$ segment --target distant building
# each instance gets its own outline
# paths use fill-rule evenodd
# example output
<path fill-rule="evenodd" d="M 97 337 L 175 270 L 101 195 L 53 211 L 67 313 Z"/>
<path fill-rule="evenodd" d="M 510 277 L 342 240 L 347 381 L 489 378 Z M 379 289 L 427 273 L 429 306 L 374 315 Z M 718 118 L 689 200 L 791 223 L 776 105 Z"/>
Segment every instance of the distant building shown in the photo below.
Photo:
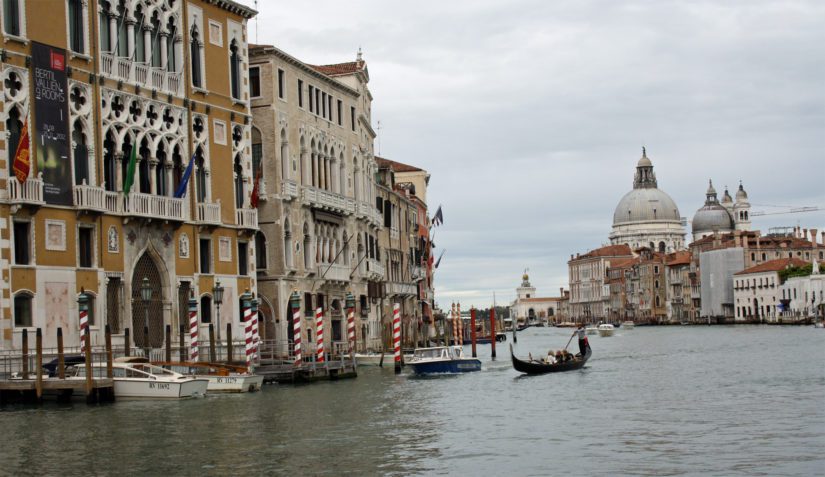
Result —
<path fill-rule="evenodd" d="M 792 277 L 782 284 L 781 289 L 782 310 L 780 320 L 804 318 L 817 318 L 821 320 L 825 318 L 825 274 L 818 262 L 814 259 L 811 276 Z"/>
<path fill-rule="evenodd" d="M 610 291 L 605 283 L 606 271 L 614 261 L 633 257 L 630 247 L 625 244 L 620 244 L 601 247 L 582 255 L 571 256 L 568 262 L 570 290 L 569 308 L 570 318 L 577 322 L 596 322 L 606 320 L 609 314 L 610 300 Z"/>
<path fill-rule="evenodd" d="M 521 286 L 516 289 L 517 293 L 517 298 L 510 304 L 510 316 L 518 323 L 530 323 L 534 322 L 551 323 L 560 322 L 560 302 L 564 296 L 564 290 L 560 289 L 560 297 L 540 297 L 536 296 L 536 288 L 531 285 L 529 281 L 529 277 L 526 272 L 522 278 Z"/>
<path fill-rule="evenodd" d="M 779 272 L 790 267 L 801 267 L 807 265 L 805 261 L 795 258 L 780 258 L 756 265 L 741 271 L 735 274 L 733 280 L 735 315 L 735 321 L 740 322 L 750 321 L 759 322 L 765 321 L 776 322 L 783 309 L 781 302 L 782 296 Z"/>
<path fill-rule="evenodd" d="M 689 251 L 680 251 L 666 256 L 667 282 L 667 317 L 668 321 L 677 323 L 690 321 L 690 309 L 691 293 L 690 280 L 691 256 Z"/>
<path fill-rule="evenodd" d="M 685 248 L 685 232 L 682 219 L 676 204 L 668 194 L 659 188 L 652 164 L 643 147 L 643 154 L 637 165 L 632 190 L 623 196 L 616 207 L 614 214 L 612 231 L 609 236 L 611 245 L 625 245 L 634 250 L 643 247 L 662 252 L 671 252 Z"/>

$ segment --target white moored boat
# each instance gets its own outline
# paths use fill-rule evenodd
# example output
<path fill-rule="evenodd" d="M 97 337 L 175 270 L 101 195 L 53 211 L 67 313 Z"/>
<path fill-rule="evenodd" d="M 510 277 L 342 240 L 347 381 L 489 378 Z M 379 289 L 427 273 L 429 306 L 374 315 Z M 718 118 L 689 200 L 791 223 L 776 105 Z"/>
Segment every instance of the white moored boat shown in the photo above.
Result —
<path fill-rule="evenodd" d="M 382 355 L 381 353 L 355 353 L 355 361 L 358 366 L 377 366 L 380 364 Z M 386 353 L 383 355 L 384 363 L 392 363 L 393 359 L 392 353 Z"/>
<path fill-rule="evenodd" d="M 621 327 L 624 329 L 634 329 L 635 327 L 635 323 L 632 321 L 625 321 L 621 323 Z"/>
<path fill-rule="evenodd" d="M 598 328 L 595 326 L 588 326 L 585 328 L 586 334 L 590 335 L 594 335 L 598 333 Z"/>
<path fill-rule="evenodd" d="M 150 364 L 146 358 L 136 357 L 122 357 L 113 361 L 112 365 L 115 399 L 130 398 L 169 399 L 178 399 L 204 395 L 207 391 L 208 380 L 204 378 L 197 378 L 185 375 Z M 94 363 L 91 367 L 94 377 L 106 377 L 106 363 Z M 77 366 L 77 379 L 85 378 L 85 366 Z"/>
<path fill-rule="evenodd" d="M 192 376 L 203 379 L 209 379 L 207 390 L 210 393 L 238 393 L 260 391 L 263 383 L 263 376 L 250 373 L 246 366 L 233 365 L 218 363 L 194 362 L 155 362 L 154 364 L 184 375 Z"/>
<path fill-rule="evenodd" d="M 604 337 L 613 336 L 615 329 L 613 325 L 611 324 L 602 324 L 598 326 L 598 332 L 600 336 Z"/>

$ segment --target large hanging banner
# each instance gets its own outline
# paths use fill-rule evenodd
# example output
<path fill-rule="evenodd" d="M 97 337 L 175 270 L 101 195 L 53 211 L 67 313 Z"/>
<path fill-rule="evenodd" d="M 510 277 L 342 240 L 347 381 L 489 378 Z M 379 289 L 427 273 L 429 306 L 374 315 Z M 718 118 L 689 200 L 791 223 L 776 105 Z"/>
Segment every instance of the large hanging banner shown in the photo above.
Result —
<path fill-rule="evenodd" d="M 72 174 L 71 170 L 68 106 L 68 87 L 66 71 L 66 50 L 32 42 L 32 54 L 34 89 L 35 132 L 33 136 L 37 163 L 37 174 L 41 173 L 44 184 L 44 199 L 47 204 L 72 205 Z"/>

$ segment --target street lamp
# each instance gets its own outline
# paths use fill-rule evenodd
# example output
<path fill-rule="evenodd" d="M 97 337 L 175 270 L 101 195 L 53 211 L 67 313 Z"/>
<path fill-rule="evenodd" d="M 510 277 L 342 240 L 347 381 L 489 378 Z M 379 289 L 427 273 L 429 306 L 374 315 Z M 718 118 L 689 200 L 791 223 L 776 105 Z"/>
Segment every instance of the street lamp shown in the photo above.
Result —
<path fill-rule="evenodd" d="M 217 280 L 215 285 L 213 289 L 213 299 L 216 306 L 217 314 L 216 316 L 217 320 L 217 338 L 219 342 L 221 338 L 220 334 L 221 332 L 220 307 L 222 303 L 223 299 L 224 288 L 225 287 L 221 286 L 220 280 Z"/>
<path fill-rule="evenodd" d="M 144 330 L 147 330 L 149 325 L 149 303 L 152 298 L 153 290 L 148 278 L 144 276 L 140 289 L 140 294 L 144 310 L 145 321 L 144 322 Z M 144 347 L 146 350 L 146 356 L 149 357 L 149 343 L 147 338 L 144 343 Z M 145 338 L 148 333 L 144 333 Z"/>

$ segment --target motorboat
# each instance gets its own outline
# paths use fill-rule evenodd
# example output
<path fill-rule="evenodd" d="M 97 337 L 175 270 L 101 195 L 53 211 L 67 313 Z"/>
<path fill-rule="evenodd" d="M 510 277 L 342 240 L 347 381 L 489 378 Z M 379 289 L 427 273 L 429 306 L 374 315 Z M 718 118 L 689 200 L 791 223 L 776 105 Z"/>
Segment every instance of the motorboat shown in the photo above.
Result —
<path fill-rule="evenodd" d="M 635 327 L 635 323 L 632 321 L 625 321 L 620 325 L 625 329 L 634 329 Z"/>
<path fill-rule="evenodd" d="M 594 335 L 598 333 L 598 327 L 594 326 L 588 326 L 585 328 L 586 334 L 590 335 Z"/>
<path fill-rule="evenodd" d="M 112 363 L 112 367 L 115 398 L 178 399 L 206 395 L 209 379 L 189 376 L 151 364 L 145 357 L 123 357 L 115 359 Z M 107 377 L 107 363 L 91 363 L 91 369 L 94 377 Z M 73 379 L 86 379 L 86 366 L 75 366 L 76 373 Z"/>
<path fill-rule="evenodd" d="M 208 379 L 207 389 L 208 393 L 235 393 L 252 392 L 261 390 L 264 376 L 251 373 L 246 366 L 232 365 L 220 363 L 194 362 L 153 362 L 154 366 L 159 366 L 184 375 Z"/>
<path fill-rule="evenodd" d="M 514 369 L 519 372 L 527 374 L 541 374 L 574 370 L 581 369 L 592 355 L 592 348 L 588 345 L 584 356 L 578 355 L 571 360 L 552 363 L 533 359 L 525 360 L 517 358 L 513 353 L 513 348 L 511 343 L 510 348 L 511 359 Z"/>
<path fill-rule="evenodd" d="M 613 325 L 611 324 L 602 324 L 598 326 L 598 332 L 601 337 L 604 337 L 613 336 L 615 329 Z"/>
<path fill-rule="evenodd" d="M 419 348 L 415 349 L 413 356 L 407 363 L 416 374 L 455 373 L 461 373 L 481 370 L 481 361 L 478 359 L 465 357 L 462 346 L 440 346 L 442 347 Z"/>
<path fill-rule="evenodd" d="M 357 366 L 379 366 L 382 361 L 382 357 L 384 363 L 392 363 L 393 359 L 393 353 L 372 353 L 355 353 L 355 361 Z"/>

